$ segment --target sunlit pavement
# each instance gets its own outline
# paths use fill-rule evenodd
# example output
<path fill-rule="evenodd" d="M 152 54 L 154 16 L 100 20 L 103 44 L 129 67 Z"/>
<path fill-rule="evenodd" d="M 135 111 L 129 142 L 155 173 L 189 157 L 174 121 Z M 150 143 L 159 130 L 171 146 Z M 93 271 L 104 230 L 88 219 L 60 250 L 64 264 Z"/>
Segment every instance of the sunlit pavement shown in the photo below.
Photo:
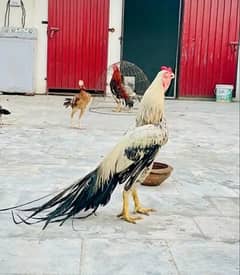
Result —
<path fill-rule="evenodd" d="M 124 222 L 116 217 L 121 208 L 121 185 L 116 189 L 109 204 L 103 208 L 99 208 L 97 215 L 84 220 L 67 221 L 61 228 L 56 224 L 51 224 L 42 232 L 40 224 L 30 226 L 13 224 L 10 212 L 0 212 L 0 274 L 55 274 L 108 275 L 138 275 L 179 274 L 184 275 L 239 274 L 239 107 L 239 103 L 221 103 L 201 101 L 179 101 L 167 100 L 166 105 L 166 113 L 170 134 L 169 141 L 162 149 L 157 159 L 174 167 L 172 175 L 161 185 L 156 187 L 139 186 L 139 195 L 144 206 L 155 208 L 157 211 L 141 220 L 135 225 Z M 90 109 L 84 116 L 79 129 L 77 115 L 75 119 L 76 127 L 70 127 L 70 110 L 63 107 L 64 96 L 32 96 L 0 95 L 0 105 L 10 110 L 13 114 L 3 117 L 3 124 L 0 128 L 0 208 L 16 205 L 62 189 L 92 170 L 111 149 L 128 129 L 133 127 L 137 105 L 132 112 L 114 113 L 115 104 L 112 98 L 95 98 Z"/>

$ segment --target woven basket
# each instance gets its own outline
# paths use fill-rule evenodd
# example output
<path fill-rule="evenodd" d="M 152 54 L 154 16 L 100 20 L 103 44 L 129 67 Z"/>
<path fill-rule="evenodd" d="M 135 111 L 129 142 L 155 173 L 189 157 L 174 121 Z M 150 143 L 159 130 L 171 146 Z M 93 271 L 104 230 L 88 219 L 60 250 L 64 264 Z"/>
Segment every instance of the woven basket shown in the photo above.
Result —
<path fill-rule="evenodd" d="M 155 186 L 159 185 L 169 177 L 173 169 L 170 165 L 158 162 L 154 162 L 153 165 L 152 169 L 150 173 L 146 178 L 142 184 L 143 185 L 151 186 Z"/>

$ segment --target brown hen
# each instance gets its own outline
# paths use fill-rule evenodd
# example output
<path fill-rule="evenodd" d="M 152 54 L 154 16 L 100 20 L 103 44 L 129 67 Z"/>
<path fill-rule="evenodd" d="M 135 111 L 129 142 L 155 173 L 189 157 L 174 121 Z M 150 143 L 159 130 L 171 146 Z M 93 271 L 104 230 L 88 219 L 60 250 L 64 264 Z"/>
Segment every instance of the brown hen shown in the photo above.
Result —
<path fill-rule="evenodd" d="M 79 94 L 76 95 L 72 98 L 65 98 L 64 104 L 63 104 L 67 109 L 70 105 L 72 109 L 71 116 L 71 126 L 73 126 L 73 118 L 75 113 L 79 110 L 79 128 L 80 126 L 80 120 L 86 109 L 89 105 L 92 99 L 91 95 L 87 92 L 83 81 L 81 80 L 79 80 L 79 84 L 80 90 Z"/>

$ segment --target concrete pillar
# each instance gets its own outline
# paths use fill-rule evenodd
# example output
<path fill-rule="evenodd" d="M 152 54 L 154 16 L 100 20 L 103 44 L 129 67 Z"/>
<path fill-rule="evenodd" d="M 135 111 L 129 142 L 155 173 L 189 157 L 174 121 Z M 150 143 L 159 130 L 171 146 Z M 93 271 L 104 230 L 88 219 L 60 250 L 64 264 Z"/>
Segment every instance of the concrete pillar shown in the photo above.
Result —
<path fill-rule="evenodd" d="M 38 31 L 37 49 L 36 56 L 36 67 L 35 71 L 36 89 L 36 93 L 46 93 L 46 87 L 47 65 L 47 24 L 42 24 L 42 21 L 47 21 L 48 19 L 48 0 L 34 0 L 34 5 L 32 13 L 34 14 L 34 17 L 32 21 L 32 26 L 34 26 Z"/>
<path fill-rule="evenodd" d="M 109 32 L 108 56 L 108 63 L 107 80 L 107 84 L 108 82 L 109 84 L 112 73 L 110 66 L 111 64 L 116 63 L 120 61 L 121 47 L 122 24 L 122 10 L 123 0 L 110 0 L 110 4 L 109 23 L 109 28 L 113 28 L 114 30 L 113 32 Z M 107 86 L 106 93 L 106 94 L 110 96 L 111 94 L 109 86 Z"/>
<path fill-rule="evenodd" d="M 238 51 L 238 61 L 237 70 L 237 74 L 236 89 L 236 94 L 235 99 L 236 101 L 240 101 L 240 46 L 239 44 Z"/>

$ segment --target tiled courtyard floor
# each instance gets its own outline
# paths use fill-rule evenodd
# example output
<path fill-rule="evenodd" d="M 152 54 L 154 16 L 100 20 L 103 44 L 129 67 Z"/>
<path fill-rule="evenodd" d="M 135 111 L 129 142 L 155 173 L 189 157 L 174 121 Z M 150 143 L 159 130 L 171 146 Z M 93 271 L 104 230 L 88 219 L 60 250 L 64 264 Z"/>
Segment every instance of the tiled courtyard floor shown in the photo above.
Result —
<path fill-rule="evenodd" d="M 112 275 L 158 275 L 162 274 L 201 275 L 239 275 L 239 115 L 239 103 L 222 103 L 199 101 L 177 101 L 167 100 L 166 105 L 166 112 L 170 133 L 169 141 L 157 157 L 160 161 L 171 164 L 174 170 L 171 176 L 162 185 L 155 187 L 139 186 L 140 197 L 144 205 L 155 208 L 157 212 L 145 217 L 135 225 L 126 223 L 116 217 L 121 208 L 121 186 L 115 191 L 109 204 L 104 208 L 100 208 L 97 215 L 84 220 L 66 222 L 62 227 L 51 225 L 43 232 L 40 225 L 29 226 L 13 224 L 10 213 L 0 213 L 0 274 L 51 274 Z M 135 112 L 117 114 L 112 111 L 114 104 L 111 98 L 94 98 L 91 109 L 84 116 L 81 129 L 70 127 L 69 109 L 62 107 L 64 96 L 30 96 L 0 95 L 0 105 L 9 109 L 13 114 L 3 118 L 4 125 L 0 129 L 0 208 L 6 207 L 21 203 L 61 189 L 81 177 L 94 168 L 116 143 L 126 130 L 134 126 Z"/>

